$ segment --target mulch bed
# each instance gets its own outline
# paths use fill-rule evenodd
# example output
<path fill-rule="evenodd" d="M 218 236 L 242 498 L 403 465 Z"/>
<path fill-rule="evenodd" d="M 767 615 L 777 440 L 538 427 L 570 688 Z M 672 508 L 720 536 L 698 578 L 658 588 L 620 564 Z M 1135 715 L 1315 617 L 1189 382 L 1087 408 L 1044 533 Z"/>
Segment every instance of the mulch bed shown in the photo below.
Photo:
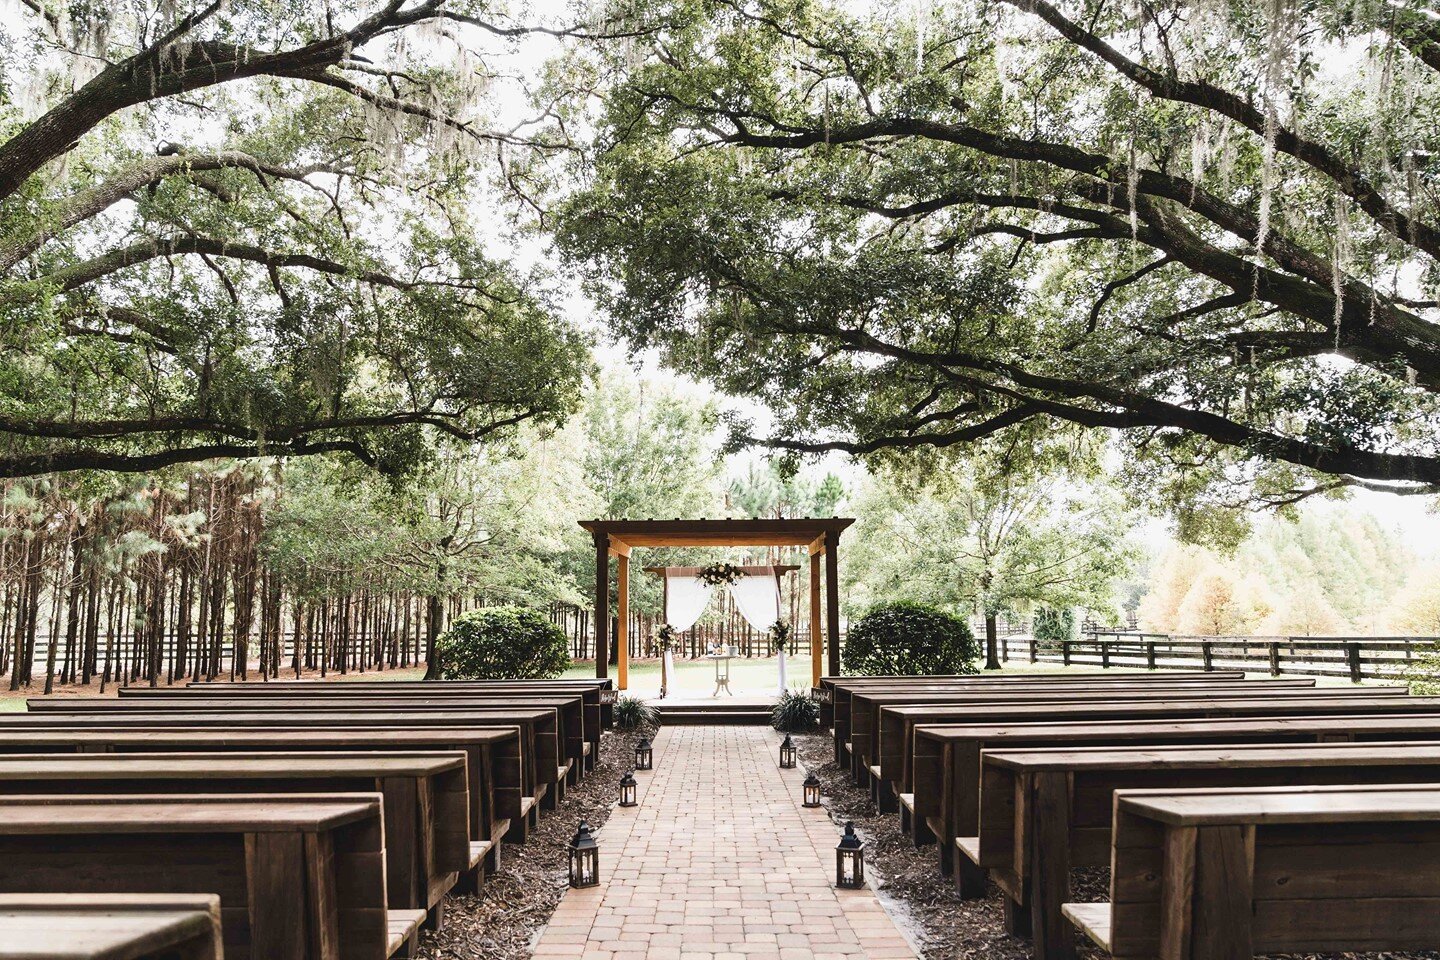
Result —
<path fill-rule="evenodd" d="M 821 780 L 824 806 L 838 825 L 851 820 L 866 842 L 866 869 L 885 906 L 918 947 L 923 960 L 1030 960 L 1030 942 L 1008 935 L 1004 930 L 1002 897 L 992 882 L 983 900 L 964 901 L 958 898 L 951 879 L 941 876 L 935 845 L 918 848 L 900 830 L 899 814 L 880 814 L 866 790 L 856 787 L 849 771 L 841 769 L 833 760 L 833 741 L 827 732 L 795 736 L 801 764 Z M 1109 868 L 1076 870 L 1072 884 L 1077 902 L 1108 901 Z M 1440 960 L 1440 951 L 1410 952 L 1302 954 L 1283 955 L 1286 960 L 1350 960 L 1361 957 L 1379 960 Z M 1088 960 L 1104 960 L 1109 956 L 1081 938 L 1077 942 L 1079 956 Z"/>
<path fill-rule="evenodd" d="M 597 828 L 605 823 L 617 798 L 617 782 L 628 767 L 621 764 L 629 758 L 630 735 L 609 731 L 603 735 L 597 767 L 576 787 L 570 787 L 558 810 L 542 813 L 539 826 L 524 843 L 503 846 L 499 871 L 487 877 L 480 893 L 447 896 L 444 928 L 438 933 L 424 933 L 417 956 L 426 960 L 522 960 L 531 956 L 534 939 L 553 914 L 568 885 L 568 845 L 581 818 Z"/>

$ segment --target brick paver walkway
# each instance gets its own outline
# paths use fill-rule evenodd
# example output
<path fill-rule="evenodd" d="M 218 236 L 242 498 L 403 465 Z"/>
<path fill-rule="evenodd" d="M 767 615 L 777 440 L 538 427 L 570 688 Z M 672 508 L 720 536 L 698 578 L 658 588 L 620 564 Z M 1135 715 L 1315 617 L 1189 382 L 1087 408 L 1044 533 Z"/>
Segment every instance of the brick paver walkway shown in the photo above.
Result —
<path fill-rule="evenodd" d="M 615 810 L 600 834 L 602 883 L 594 889 L 568 891 L 536 946 L 535 957 L 587 960 L 813 960 L 914 958 L 914 953 L 870 890 L 846 891 L 834 889 L 834 848 L 840 833 L 824 811 L 801 808 L 802 771 L 777 769 L 778 735 L 767 728 L 735 726 L 682 726 L 663 729 L 655 742 L 655 771 L 640 774 L 640 806 Z"/>

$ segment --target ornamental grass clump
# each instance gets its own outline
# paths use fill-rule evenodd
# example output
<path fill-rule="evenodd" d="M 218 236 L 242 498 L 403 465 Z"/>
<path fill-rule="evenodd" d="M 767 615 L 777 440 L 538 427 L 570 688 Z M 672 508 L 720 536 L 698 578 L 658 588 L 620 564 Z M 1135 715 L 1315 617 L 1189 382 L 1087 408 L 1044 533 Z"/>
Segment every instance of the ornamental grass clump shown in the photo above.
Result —
<path fill-rule="evenodd" d="M 783 732 L 802 732 L 814 730 L 819 726 L 820 716 L 820 705 L 806 694 L 798 691 L 787 691 L 778 698 L 771 711 L 771 724 L 774 729 Z"/>
<path fill-rule="evenodd" d="M 613 721 L 616 728 L 622 731 L 631 732 L 639 730 L 652 731 L 658 728 L 660 721 L 660 713 L 658 709 L 639 698 L 627 695 L 620 695 L 613 704 Z"/>

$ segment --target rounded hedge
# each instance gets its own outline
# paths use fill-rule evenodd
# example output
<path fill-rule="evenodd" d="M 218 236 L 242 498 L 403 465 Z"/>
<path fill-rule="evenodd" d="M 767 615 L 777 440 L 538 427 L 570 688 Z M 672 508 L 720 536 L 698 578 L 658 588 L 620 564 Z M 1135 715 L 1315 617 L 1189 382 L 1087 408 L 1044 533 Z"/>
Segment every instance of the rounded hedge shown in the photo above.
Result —
<path fill-rule="evenodd" d="M 566 634 L 537 611 L 525 607 L 503 606 L 474 610 L 458 616 L 436 642 L 441 679 L 469 680 L 482 679 L 544 679 L 558 676 L 571 665 Z"/>
<path fill-rule="evenodd" d="M 967 674 L 978 673 L 975 662 L 980 655 L 979 645 L 969 625 L 961 618 L 936 608 L 910 602 L 893 602 L 875 606 L 849 625 L 842 649 L 845 672 L 860 676 Z"/>

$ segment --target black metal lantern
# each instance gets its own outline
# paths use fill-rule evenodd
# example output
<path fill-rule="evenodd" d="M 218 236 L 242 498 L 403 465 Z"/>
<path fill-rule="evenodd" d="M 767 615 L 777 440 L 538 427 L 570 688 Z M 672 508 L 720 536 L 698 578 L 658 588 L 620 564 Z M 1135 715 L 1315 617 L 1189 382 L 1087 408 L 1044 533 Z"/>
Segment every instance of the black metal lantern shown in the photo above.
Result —
<path fill-rule="evenodd" d="M 596 886 L 599 882 L 598 857 L 598 844 L 591 834 L 589 824 L 582 820 L 573 839 L 569 845 L 569 885 L 574 888 L 583 888 Z"/>
<path fill-rule="evenodd" d="M 787 732 L 780 746 L 779 753 L 779 767 L 782 769 L 792 769 L 796 768 L 797 762 L 797 751 L 795 746 L 789 733 Z"/>
<path fill-rule="evenodd" d="M 860 838 L 855 834 L 853 822 L 846 821 L 845 832 L 836 848 L 836 886 L 845 889 L 859 889 L 865 887 L 864 870 L 864 845 Z"/>
<path fill-rule="evenodd" d="M 643 737 L 635 744 L 635 771 L 648 771 L 652 769 L 653 755 L 653 748 L 649 738 Z"/>
<path fill-rule="evenodd" d="M 803 784 L 803 797 L 802 806 L 806 808 L 817 808 L 821 806 L 821 783 L 814 773 L 809 772 Z"/>
<path fill-rule="evenodd" d="M 637 782 L 631 772 L 627 772 L 622 777 L 619 783 L 619 807 L 633 807 L 637 805 Z"/>

